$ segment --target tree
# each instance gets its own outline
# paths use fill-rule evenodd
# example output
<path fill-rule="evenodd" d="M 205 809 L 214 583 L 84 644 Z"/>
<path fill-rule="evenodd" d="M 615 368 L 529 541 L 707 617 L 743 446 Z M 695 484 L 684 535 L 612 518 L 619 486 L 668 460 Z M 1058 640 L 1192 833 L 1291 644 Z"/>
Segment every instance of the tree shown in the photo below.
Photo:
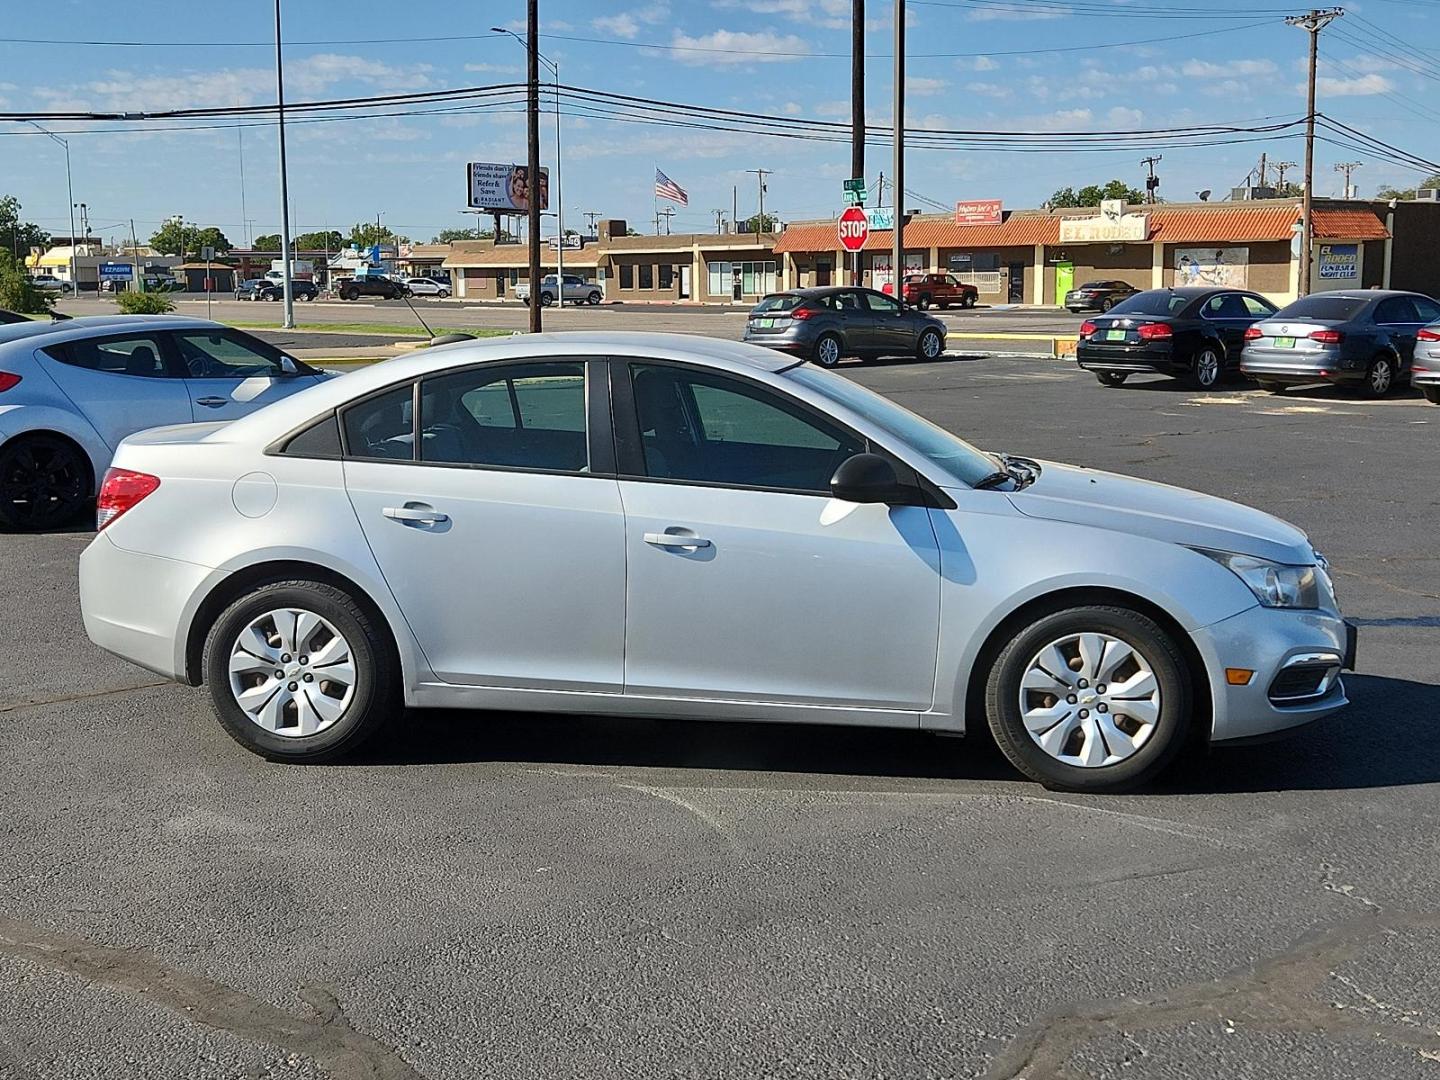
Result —
<path fill-rule="evenodd" d="M 778 218 L 770 214 L 761 215 L 757 213 L 743 222 L 743 231 L 750 233 L 773 232 L 778 226 Z"/>
<path fill-rule="evenodd" d="M 330 230 L 302 233 L 292 239 L 292 250 L 299 250 L 340 251 L 345 245 L 344 236 L 337 230 Z M 278 241 L 274 250 L 279 250 Z"/>
<path fill-rule="evenodd" d="M 50 310 L 51 298 L 34 286 L 25 273 L 21 262 L 15 258 L 9 247 L 0 247 L 0 308 L 24 314 L 43 314 Z"/>
<path fill-rule="evenodd" d="M 1416 199 L 1418 189 L 1433 189 L 1440 188 L 1440 172 L 1430 176 L 1414 188 L 1398 189 L 1391 186 L 1383 186 L 1378 189 L 1378 196 L 1382 199 Z"/>
<path fill-rule="evenodd" d="M 10 195 L 0 196 L 0 245 L 23 260 L 31 247 L 49 247 L 50 235 L 38 226 L 20 220 L 21 205 L 16 197 Z"/>
<path fill-rule="evenodd" d="M 281 238 L 279 234 L 266 234 L 255 237 L 253 241 L 253 249 L 257 251 L 268 251 L 279 252 L 281 248 Z"/>
<path fill-rule="evenodd" d="M 474 228 L 451 228 L 442 230 L 431 240 L 432 244 L 443 244 L 461 241 L 473 241 L 490 238 L 493 234 L 493 230 Z"/>
<path fill-rule="evenodd" d="M 1047 203 L 1052 209 L 1075 207 L 1098 207 L 1104 200 L 1119 199 L 1128 204 L 1138 204 L 1145 201 L 1144 192 L 1129 186 L 1119 179 L 1114 179 L 1103 185 L 1089 185 L 1077 191 L 1071 187 L 1062 188 L 1053 193 Z"/>
<path fill-rule="evenodd" d="M 185 258 L 191 255 L 198 256 L 203 247 L 213 247 L 218 252 L 227 252 L 233 246 L 217 227 L 199 227 L 186 224 L 176 219 L 169 219 L 151 236 L 150 245 L 162 254 L 175 254 Z"/>
<path fill-rule="evenodd" d="M 408 243 L 407 237 L 397 235 L 387 227 L 379 226 L 367 222 L 356 224 L 352 229 L 349 236 L 349 242 L 360 249 L 368 248 L 376 244 L 393 244 Z"/>

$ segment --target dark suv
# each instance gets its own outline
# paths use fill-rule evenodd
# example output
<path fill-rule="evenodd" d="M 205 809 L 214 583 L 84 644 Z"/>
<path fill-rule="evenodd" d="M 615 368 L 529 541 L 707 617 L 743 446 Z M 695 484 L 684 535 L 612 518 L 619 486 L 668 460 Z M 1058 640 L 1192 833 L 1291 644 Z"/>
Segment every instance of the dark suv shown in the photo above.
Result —
<path fill-rule="evenodd" d="M 362 296 L 377 297 L 384 299 L 397 299 L 409 294 L 408 288 L 402 284 L 389 278 L 377 276 L 373 277 L 357 277 L 346 281 L 339 285 L 338 294 L 341 299 L 349 301 L 356 300 Z"/>

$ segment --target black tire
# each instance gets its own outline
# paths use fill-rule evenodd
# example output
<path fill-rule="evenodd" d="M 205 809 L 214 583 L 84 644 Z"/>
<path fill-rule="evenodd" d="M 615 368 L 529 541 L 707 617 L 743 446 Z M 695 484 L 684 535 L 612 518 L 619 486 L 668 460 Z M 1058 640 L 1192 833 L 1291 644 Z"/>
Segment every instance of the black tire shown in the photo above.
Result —
<path fill-rule="evenodd" d="M 342 299 L 348 301 L 355 301 L 358 297 L 358 292 L 354 290 L 342 290 L 340 294 Z"/>
<path fill-rule="evenodd" d="M 915 356 L 918 360 L 932 362 L 939 359 L 943 353 L 944 347 L 943 338 L 939 332 L 932 327 L 921 332 L 917 340 Z"/>
<path fill-rule="evenodd" d="M 445 299 L 449 298 L 451 295 L 450 291 L 446 289 L 441 289 L 437 294 L 438 298 Z"/>
<path fill-rule="evenodd" d="M 1102 299 L 1099 306 L 1099 311 L 1102 313 L 1108 313 L 1114 305 L 1114 300 L 1108 297 Z"/>
<path fill-rule="evenodd" d="M 39 531 L 73 524 L 92 504 L 94 475 L 87 455 L 75 444 L 64 437 L 47 433 L 16 436 L 0 449 L 0 527 L 23 531 Z"/>
<path fill-rule="evenodd" d="M 1130 608 L 1106 605 L 1086 605 L 1040 614 L 1009 641 L 995 658 L 986 679 L 985 704 L 988 724 L 998 746 L 1018 770 L 1052 790 L 1117 794 L 1148 783 L 1167 767 L 1187 742 L 1192 715 L 1191 678 L 1185 659 L 1173 638 L 1156 621 Z M 1124 642 L 1147 659 L 1160 691 L 1160 710 L 1152 732 L 1134 754 L 1114 764 L 1089 767 L 1067 764 L 1045 752 L 1025 728 L 1020 709 L 1021 682 L 1032 660 L 1046 645 L 1075 633 L 1103 632 Z"/>
<path fill-rule="evenodd" d="M 1104 386 L 1113 388 L 1122 386 L 1128 377 L 1128 373 L 1120 372 L 1096 371 L 1095 375 L 1099 383 Z"/>
<path fill-rule="evenodd" d="M 540 304 L 542 308 L 551 307 L 554 301 L 553 297 L 549 294 L 542 291 L 540 294 Z"/>
<path fill-rule="evenodd" d="M 837 366 L 843 356 L 843 344 L 837 334 L 827 333 L 817 339 L 812 349 L 811 360 L 821 367 L 832 368 Z"/>
<path fill-rule="evenodd" d="M 921 311 L 928 311 L 932 303 L 932 298 L 927 294 L 922 294 L 918 299 L 916 305 Z"/>
<path fill-rule="evenodd" d="M 978 301 L 978 296 L 971 294 L 966 294 L 963 298 L 962 303 L 962 307 L 967 309 L 975 307 Z"/>
<path fill-rule="evenodd" d="M 1367 367 L 1365 377 L 1361 385 L 1362 396 L 1372 399 L 1378 399 L 1389 395 L 1395 388 L 1399 380 L 1396 362 L 1393 356 L 1383 354 L 1374 358 Z"/>
<path fill-rule="evenodd" d="M 1197 350 L 1192 358 L 1190 371 L 1187 380 L 1191 387 L 1204 391 L 1211 391 L 1217 388 L 1222 381 L 1224 368 L 1224 352 L 1212 344 L 1205 343 Z"/>
<path fill-rule="evenodd" d="M 593 306 L 598 305 L 602 302 L 603 296 L 598 290 L 589 293 L 586 299 L 588 304 Z"/>
<path fill-rule="evenodd" d="M 1426 401 L 1431 404 L 1440 405 L 1440 386 L 1427 386 L 1420 387 L 1420 391 Z"/>
<path fill-rule="evenodd" d="M 263 582 L 232 603 L 221 613 L 208 633 L 203 656 L 203 671 L 216 714 L 227 733 L 245 748 L 272 761 L 311 763 L 331 761 L 355 750 L 378 731 L 392 714 L 399 711 L 399 666 L 387 631 L 349 593 L 330 585 L 302 579 Z M 306 738 L 286 736 L 267 731 L 249 717 L 234 699 L 230 685 L 229 657 L 236 639 L 250 622 L 266 612 L 285 607 L 301 608 L 328 620 L 350 645 L 356 679 L 350 704 L 332 725 Z"/>

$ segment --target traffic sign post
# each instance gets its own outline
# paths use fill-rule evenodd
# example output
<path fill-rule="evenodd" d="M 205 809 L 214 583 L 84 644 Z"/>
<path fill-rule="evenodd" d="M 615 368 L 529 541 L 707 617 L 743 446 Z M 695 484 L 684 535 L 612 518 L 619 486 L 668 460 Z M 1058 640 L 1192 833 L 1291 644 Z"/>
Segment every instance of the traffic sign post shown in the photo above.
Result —
<path fill-rule="evenodd" d="M 860 251 L 864 247 L 869 231 L 869 224 L 864 210 L 857 206 L 850 206 L 841 213 L 838 223 L 838 238 L 843 249 L 853 254 L 854 260 L 852 283 L 857 286 L 860 282 Z"/>

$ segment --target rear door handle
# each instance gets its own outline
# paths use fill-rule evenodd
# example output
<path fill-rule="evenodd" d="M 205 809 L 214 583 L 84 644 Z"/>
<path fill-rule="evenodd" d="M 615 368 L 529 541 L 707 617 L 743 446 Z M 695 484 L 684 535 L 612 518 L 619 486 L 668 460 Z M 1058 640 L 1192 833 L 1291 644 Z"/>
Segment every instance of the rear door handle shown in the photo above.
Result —
<path fill-rule="evenodd" d="M 210 396 L 195 399 L 197 404 L 208 407 L 220 407 L 226 405 L 230 399 L 224 397 Z"/>
<path fill-rule="evenodd" d="M 658 547 L 682 549 L 697 549 L 710 547 L 712 542 L 708 539 L 692 535 L 672 533 L 656 533 L 652 532 L 643 534 L 644 542 Z"/>
<path fill-rule="evenodd" d="M 436 524 L 448 521 L 448 515 L 430 508 L 410 506 L 382 508 L 382 515 L 395 521 L 429 524 Z"/>

